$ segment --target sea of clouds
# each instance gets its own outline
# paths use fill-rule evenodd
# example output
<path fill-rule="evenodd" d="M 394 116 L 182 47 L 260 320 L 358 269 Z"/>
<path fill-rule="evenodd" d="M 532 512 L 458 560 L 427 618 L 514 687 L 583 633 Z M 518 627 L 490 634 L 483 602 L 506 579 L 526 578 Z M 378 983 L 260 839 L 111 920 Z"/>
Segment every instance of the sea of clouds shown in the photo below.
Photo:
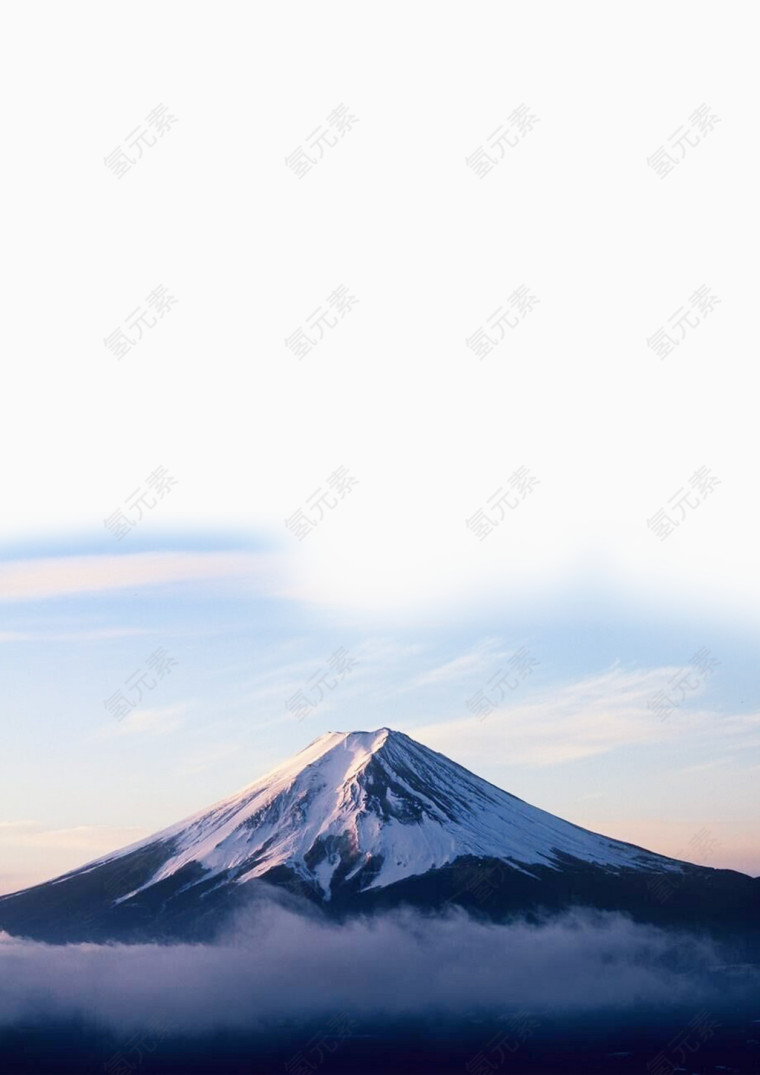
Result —
<path fill-rule="evenodd" d="M 265 903 L 239 918 L 225 936 L 213 944 L 91 944 L 49 945 L 0 934 L 0 1026 L 47 1019 L 84 1019 L 119 1032 L 162 1019 L 192 1034 L 224 1028 L 264 1028 L 288 1017 L 319 1018 L 340 1011 L 391 1019 L 438 1012 L 451 1017 L 465 1010 L 518 1008 L 567 1014 L 674 1006 L 708 1006 L 713 1010 L 732 1001 L 720 968 L 726 958 L 710 941 L 637 924 L 617 914 L 574 913 L 539 924 L 522 922 L 500 925 L 476 921 L 459 911 L 435 917 L 403 912 L 338 924 Z M 744 973 L 735 986 L 746 996 L 749 981 Z M 760 976 L 749 983 L 760 998 Z"/>

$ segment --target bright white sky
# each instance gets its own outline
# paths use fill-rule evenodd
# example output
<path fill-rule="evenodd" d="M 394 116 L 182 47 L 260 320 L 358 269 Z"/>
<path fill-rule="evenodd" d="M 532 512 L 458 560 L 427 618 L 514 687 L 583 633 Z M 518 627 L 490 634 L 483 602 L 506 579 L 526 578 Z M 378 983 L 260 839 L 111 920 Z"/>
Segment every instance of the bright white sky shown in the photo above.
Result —
<path fill-rule="evenodd" d="M 0 664 L 4 702 L 0 759 L 0 889 L 48 876 L 177 819 L 250 780 L 324 730 L 399 726 L 524 798 L 582 824 L 686 858 L 696 833 L 710 832 L 707 860 L 759 873 L 757 632 L 755 309 L 756 192 L 754 6 L 673 3 L 508 5 L 487 1 L 468 5 L 387 3 L 377 15 L 362 5 L 145 4 L 41 3 L 6 7 L 0 54 L 6 116 L 2 280 L 5 365 L 0 417 L 4 509 L 0 523 Z M 341 647 L 358 656 L 356 667 L 307 719 L 296 721 L 284 702 Z M 102 705 L 161 646 L 179 661 L 132 715 L 118 723 Z M 538 662 L 502 704 L 480 721 L 465 704 L 525 646 Z M 701 649 L 720 661 L 663 721 L 646 702 Z M 300 543 L 284 524 L 343 466 L 356 482 Z M 142 519 L 119 541 L 103 521 L 145 491 Z M 501 331 L 495 315 L 523 283 L 539 302 Z M 683 490 L 691 495 L 664 541 L 646 523 Z M 356 120 L 320 152 L 313 139 L 341 103 Z M 493 504 L 520 466 L 538 483 L 502 511 Z M 328 328 L 315 326 L 341 284 L 358 301 Z M 464 523 L 484 507 L 498 524 L 482 541 Z M 319 342 L 300 360 L 284 342 L 301 327 Z M 300 179 L 285 161 L 300 145 L 317 163 Z M 149 476 L 161 468 L 177 482 L 152 504 Z M 485 327 L 497 344 L 481 359 L 465 341 Z M 678 345 L 662 358 L 646 343 L 664 326 Z M 705 466 L 717 482 L 708 496 L 694 493 L 689 478 Z M 647 161 L 663 146 L 677 163 L 662 179 Z M 496 163 L 482 178 L 465 161 L 481 146 Z M 103 341 L 122 329 L 134 343 L 120 359 Z M 510 118 L 523 102 L 537 119 L 522 133 Z M 719 300 L 708 314 L 692 298 L 704 285 Z M 119 146 L 133 162 L 120 179 L 112 168 Z M 158 309 L 157 286 L 177 302 Z"/>

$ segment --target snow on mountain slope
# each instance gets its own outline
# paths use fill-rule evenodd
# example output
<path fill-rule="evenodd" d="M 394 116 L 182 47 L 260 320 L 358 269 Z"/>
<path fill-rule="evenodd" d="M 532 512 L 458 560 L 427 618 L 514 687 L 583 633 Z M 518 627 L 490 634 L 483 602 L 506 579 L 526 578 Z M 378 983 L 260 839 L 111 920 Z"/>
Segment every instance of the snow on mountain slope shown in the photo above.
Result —
<path fill-rule="evenodd" d="M 532 865 L 561 870 L 567 856 L 615 871 L 626 867 L 658 872 L 682 869 L 679 862 L 580 828 L 520 800 L 401 733 L 384 728 L 373 732 L 326 733 L 285 763 L 231 797 L 139 843 L 89 865 L 87 871 L 144 847 L 165 847 L 164 863 L 137 892 L 173 875 L 184 866 L 199 862 L 207 878 L 219 874 L 240 883 L 263 876 L 276 867 L 287 866 L 329 900 L 332 887 L 356 878 L 360 891 L 378 887 L 449 864 L 463 855 L 503 860 L 519 872 L 530 874 Z"/>

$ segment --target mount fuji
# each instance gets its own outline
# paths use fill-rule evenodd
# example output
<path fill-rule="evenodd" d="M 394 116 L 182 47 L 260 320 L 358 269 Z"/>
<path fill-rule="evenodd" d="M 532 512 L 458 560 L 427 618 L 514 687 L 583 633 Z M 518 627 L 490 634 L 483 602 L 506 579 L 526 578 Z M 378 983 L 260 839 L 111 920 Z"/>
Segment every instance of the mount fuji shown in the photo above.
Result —
<path fill-rule="evenodd" d="M 760 929 L 760 880 L 729 870 L 716 870 L 683 862 L 587 830 L 526 803 L 402 733 L 384 728 L 371 732 L 325 733 L 288 761 L 234 795 L 150 837 L 46 883 L 0 898 L 0 931 L 47 941 L 207 939 L 214 936 L 234 913 L 264 895 L 340 918 L 408 905 L 433 911 L 457 905 L 474 914 L 501 921 L 515 914 L 544 915 L 578 906 L 620 911 L 639 920 L 723 932 Z"/>

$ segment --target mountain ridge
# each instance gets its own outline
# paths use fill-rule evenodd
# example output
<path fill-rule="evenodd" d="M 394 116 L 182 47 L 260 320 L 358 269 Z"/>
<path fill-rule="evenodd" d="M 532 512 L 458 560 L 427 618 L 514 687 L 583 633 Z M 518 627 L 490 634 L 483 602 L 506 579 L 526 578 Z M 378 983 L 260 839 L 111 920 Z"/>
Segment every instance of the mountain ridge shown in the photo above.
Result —
<path fill-rule="evenodd" d="M 250 869 L 240 874 L 238 882 L 261 876 L 276 866 L 293 865 L 306 882 L 317 881 L 325 898 L 330 899 L 329 843 L 346 839 L 348 846 L 333 852 L 335 870 L 349 856 L 401 855 L 394 867 L 385 863 L 368 887 L 373 887 L 445 865 L 466 854 L 503 859 L 520 871 L 532 864 L 552 865 L 554 850 L 612 867 L 627 865 L 656 870 L 678 870 L 678 861 L 629 843 L 595 833 L 534 807 L 404 734 L 385 727 L 374 731 L 327 732 L 244 788 L 158 832 L 88 865 L 100 865 L 161 841 L 180 840 L 182 847 L 148 883 L 156 883 L 191 862 L 199 862 L 212 872 L 241 867 L 246 854 L 251 860 Z M 493 827 L 493 808 L 504 831 L 485 838 L 473 832 L 469 821 Z M 382 829 L 388 825 L 394 829 L 388 842 L 382 839 Z M 408 834 L 417 847 L 398 847 Z M 258 844 L 251 838 L 251 828 L 259 829 Z M 550 834 L 539 832 L 551 817 Z M 409 834 L 408 827 L 414 822 L 420 828 Z M 535 828 L 532 836 L 525 832 L 525 825 Z"/>
<path fill-rule="evenodd" d="M 97 921 L 102 928 L 150 933 L 159 916 L 165 924 L 176 918 L 184 931 L 244 902 L 265 884 L 336 914 L 408 901 L 433 907 L 452 902 L 473 903 L 462 882 L 467 870 L 496 867 L 500 879 L 485 902 L 495 915 L 543 905 L 559 908 L 574 901 L 658 916 L 671 910 L 657 905 L 648 891 L 656 884 L 675 886 L 689 913 L 714 915 L 706 888 L 721 874 L 729 906 L 750 907 L 753 881 L 744 875 L 697 866 L 586 829 L 533 806 L 401 732 L 385 727 L 373 731 L 327 732 L 241 790 L 144 839 L 32 889 L 0 897 L 0 928 L 45 931 L 52 915 L 60 937 L 70 932 L 60 918 L 62 908 L 75 909 L 75 917 Z"/>

